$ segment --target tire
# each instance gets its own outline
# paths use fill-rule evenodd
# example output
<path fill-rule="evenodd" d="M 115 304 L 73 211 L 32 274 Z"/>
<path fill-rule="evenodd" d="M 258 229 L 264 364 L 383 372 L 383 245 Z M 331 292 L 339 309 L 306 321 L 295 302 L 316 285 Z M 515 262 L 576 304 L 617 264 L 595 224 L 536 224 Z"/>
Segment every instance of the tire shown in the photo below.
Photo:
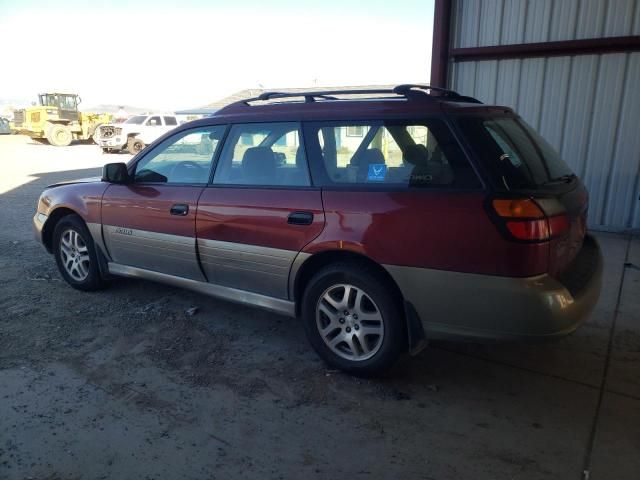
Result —
<path fill-rule="evenodd" d="M 141 151 L 145 146 L 144 142 L 140 141 L 142 140 L 132 137 L 128 139 L 127 146 L 127 150 L 130 154 L 135 155 Z"/>
<path fill-rule="evenodd" d="M 84 291 L 93 291 L 104 287 L 105 283 L 100 274 L 97 251 L 89 231 L 84 222 L 79 216 L 72 214 L 64 217 L 56 224 L 53 235 L 53 249 L 58 268 L 65 281 L 74 288 Z"/>
<path fill-rule="evenodd" d="M 308 340 L 322 359 L 331 366 L 355 375 L 370 376 L 379 374 L 392 367 L 406 349 L 406 329 L 401 301 L 393 293 L 387 280 L 374 269 L 355 263 L 340 263 L 324 267 L 313 276 L 305 288 L 302 301 L 302 316 Z M 349 295 L 349 300 L 345 303 L 345 298 Z"/>
<path fill-rule="evenodd" d="M 102 152 L 103 154 L 107 154 L 111 153 L 110 149 L 108 148 L 102 147 Z"/>
<path fill-rule="evenodd" d="M 48 128 L 47 133 L 47 139 L 51 145 L 62 147 L 63 146 L 69 146 L 73 140 L 73 136 L 69 128 L 64 125 L 57 124 L 53 124 Z"/>

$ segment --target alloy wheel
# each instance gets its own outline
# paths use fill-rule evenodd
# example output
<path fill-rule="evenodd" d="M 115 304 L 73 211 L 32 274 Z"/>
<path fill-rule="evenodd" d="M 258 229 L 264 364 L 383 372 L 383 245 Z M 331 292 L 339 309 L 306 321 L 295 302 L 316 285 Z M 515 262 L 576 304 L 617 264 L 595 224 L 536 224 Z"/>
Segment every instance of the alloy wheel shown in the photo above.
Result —
<path fill-rule="evenodd" d="M 89 274 L 90 259 L 88 249 L 84 240 L 80 234 L 75 229 L 66 229 L 60 237 L 60 252 L 63 265 L 67 273 L 76 281 L 81 282 L 85 280 Z"/>
<path fill-rule="evenodd" d="M 370 296 L 360 288 L 349 284 L 338 284 L 330 287 L 320 296 L 316 308 L 316 324 L 318 331 L 324 342 L 334 353 L 342 358 L 354 361 L 364 361 L 374 356 L 381 347 L 384 337 L 384 322 L 381 312 Z"/>

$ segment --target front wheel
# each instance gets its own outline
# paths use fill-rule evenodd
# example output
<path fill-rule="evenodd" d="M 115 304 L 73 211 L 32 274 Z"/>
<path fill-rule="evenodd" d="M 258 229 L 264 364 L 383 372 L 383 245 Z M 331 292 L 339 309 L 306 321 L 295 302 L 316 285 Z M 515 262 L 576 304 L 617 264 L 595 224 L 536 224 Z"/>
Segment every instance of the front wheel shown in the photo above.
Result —
<path fill-rule="evenodd" d="M 103 287 L 104 283 L 99 270 L 97 252 L 89 231 L 81 218 L 76 215 L 68 215 L 60 220 L 55 227 L 53 238 L 54 253 L 58 268 L 65 281 L 74 288 L 86 291 L 96 290 Z"/>
<path fill-rule="evenodd" d="M 391 367 L 399 358 L 406 346 L 406 338 L 402 306 L 398 298 L 393 294 L 388 281 L 375 270 L 361 265 L 351 263 L 330 265 L 320 270 L 310 281 L 305 290 L 302 305 L 303 320 L 307 337 L 318 354 L 331 366 L 358 375 L 373 375 L 378 374 Z"/>

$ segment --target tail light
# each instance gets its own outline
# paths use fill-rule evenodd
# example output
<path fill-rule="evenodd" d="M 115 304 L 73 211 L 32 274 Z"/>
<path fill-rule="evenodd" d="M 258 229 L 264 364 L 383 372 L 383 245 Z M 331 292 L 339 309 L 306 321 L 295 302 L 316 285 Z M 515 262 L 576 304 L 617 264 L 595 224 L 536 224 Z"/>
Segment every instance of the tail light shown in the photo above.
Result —
<path fill-rule="evenodd" d="M 512 237 L 520 241 L 541 242 L 565 235 L 569 229 L 569 222 L 566 213 L 556 213 L 549 217 L 534 199 L 524 199 L 496 199 L 492 200 L 492 206 L 501 223 Z"/>

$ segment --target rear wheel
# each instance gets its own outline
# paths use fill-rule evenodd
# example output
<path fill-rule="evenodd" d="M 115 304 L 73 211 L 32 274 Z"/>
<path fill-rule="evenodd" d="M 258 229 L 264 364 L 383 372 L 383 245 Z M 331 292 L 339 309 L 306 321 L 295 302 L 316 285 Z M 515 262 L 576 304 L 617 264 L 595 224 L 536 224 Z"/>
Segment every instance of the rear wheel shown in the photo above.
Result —
<path fill-rule="evenodd" d="M 70 145 L 73 139 L 72 133 L 68 127 L 64 125 L 56 124 L 52 124 L 49 128 L 47 132 L 47 139 L 51 145 L 58 146 L 66 146 Z"/>
<path fill-rule="evenodd" d="M 86 291 L 96 290 L 104 286 L 104 282 L 100 274 L 96 249 L 89 231 L 82 219 L 76 215 L 69 215 L 62 218 L 55 227 L 53 237 L 53 248 L 58 268 L 65 281 L 74 288 Z"/>
<path fill-rule="evenodd" d="M 309 282 L 304 293 L 302 307 L 303 319 L 307 336 L 314 349 L 329 365 L 351 373 L 362 375 L 372 375 L 380 373 L 389 368 L 396 362 L 405 348 L 405 331 L 402 306 L 399 301 L 393 294 L 388 282 L 375 270 L 361 265 L 348 263 L 331 265 L 320 270 Z"/>
<path fill-rule="evenodd" d="M 130 154 L 134 155 L 141 151 L 145 146 L 144 142 L 143 142 L 139 139 L 138 139 L 134 137 L 128 139 L 127 145 L 127 149 Z"/>

